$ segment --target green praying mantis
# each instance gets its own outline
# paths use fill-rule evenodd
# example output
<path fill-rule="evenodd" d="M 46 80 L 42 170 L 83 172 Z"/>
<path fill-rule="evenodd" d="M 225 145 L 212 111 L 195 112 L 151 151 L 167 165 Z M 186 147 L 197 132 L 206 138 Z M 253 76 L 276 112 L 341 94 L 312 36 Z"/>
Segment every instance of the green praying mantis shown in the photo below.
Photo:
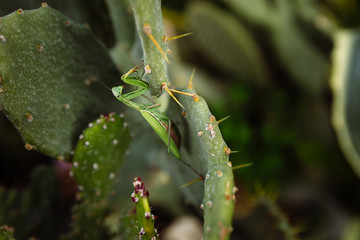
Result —
<path fill-rule="evenodd" d="M 137 87 L 137 89 L 128 93 L 123 93 L 124 86 L 116 86 L 111 89 L 114 96 L 120 101 L 126 105 L 138 111 L 147 122 L 150 125 L 160 138 L 168 147 L 168 152 L 192 169 L 200 178 L 195 181 L 203 179 L 203 176 L 194 168 L 186 162 L 182 161 L 179 150 L 179 146 L 172 136 L 171 120 L 167 116 L 165 113 L 158 111 L 159 104 L 155 104 L 151 99 L 149 104 L 142 104 L 131 100 L 142 95 L 150 91 L 149 83 L 143 80 L 144 76 L 150 71 L 151 71 L 149 66 L 145 66 L 143 75 L 136 74 L 138 69 L 142 68 L 143 64 L 143 60 L 122 76 L 121 79 L 124 83 Z M 183 110 L 185 110 L 183 106 L 172 93 L 175 92 L 192 97 L 193 101 L 195 102 L 199 101 L 199 95 L 179 91 L 169 88 L 166 82 L 161 85 L 161 89 L 167 92 L 177 103 Z M 195 70 L 194 68 L 187 87 L 192 90 L 192 82 Z M 147 34 L 155 44 L 157 48 L 161 49 L 159 45 L 153 37 L 152 37 L 151 32 Z M 185 34 L 169 38 L 166 40 L 170 40 L 189 35 L 190 34 Z M 231 151 L 229 147 L 225 151 L 227 155 L 238 151 Z M 218 124 L 228 118 L 229 116 L 217 121 Z M 252 164 L 246 164 L 237 167 L 245 167 Z M 164 52 L 159 50 L 162 54 Z"/>
<path fill-rule="evenodd" d="M 116 86 L 111 89 L 114 96 L 120 101 L 126 105 L 138 111 L 147 122 L 153 129 L 164 143 L 168 146 L 168 152 L 170 153 L 184 164 L 194 171 L 198 176 L 200 176 L 198 180 L 202 180 L 203 176 L 194 168 L 188 163 L 182 160 L 177 142 L 175 141 L 176 137 L 173 137 L 171 133 L 172 133 L 171 121 L 166 114 L 159 111 L 156 109 L 161 105 L 157 104 L 154 104 L 152 100 L 150 100 L 150 104 L 142 104 L 131 100 L 140 96 L 149 91 L 150 91 L 150 87 L 148 83 L 141 79 L 145 76 L 131 75 L 134 73 L 142 66 L 142 61 L 120 78 L 125 83 L 139 88 L 129 93 L 122 93 L 124 86 Z M 195 102 L 199 100 L 199 96 L 195 94 L 190 94 L 185 92 L 181 92 L 173 89 L 169 89 L 165 82 L 161 88 L 170 94 L 169 95 L 184 109 L 184 108 L 181 104 L 171 92 L 175 92 L 186 95 L 191 96 Z M 194 68 L 189 82 L 189 86 L 192 85 L 192 81 L 195 69 Z"/>
<path fill-rule="evenodd" d="M 112 88 L 112 92 L 115 97 L 120 101 L 126 105 L 138 111 L 142 116 L 154 130 L 161 139 L 168 147 L 169 152 L 178 159 L 181 158 L 177 144 L 174 140 L 170 135 L 171 129 L 171 122 L 169 118 L 163 113 L 157 110 L 160 104 L 154 104 L 150 101 L 151 104 L 144 104 L 138 103 L 131 100 L 142 95 L 149 91 L 150 89 L 149 85 L 146 81 L 142 80 L 142 76 L 132 75 L 136 70 L 140 68 L 141 62 L 121 77 L 121 80 L 125 83 L 137 87 L 137 89 L 131 92 L 127 93 L 122 93 L 124 86 L 117 86 Z M 170 90 L 166 88 L 165 90 L 170 93 L 176 90 Z M 183 106 L 176 100 L 180 104 L 181 108 Z M 173 96 L 172 94 L 169 95 Z"/>

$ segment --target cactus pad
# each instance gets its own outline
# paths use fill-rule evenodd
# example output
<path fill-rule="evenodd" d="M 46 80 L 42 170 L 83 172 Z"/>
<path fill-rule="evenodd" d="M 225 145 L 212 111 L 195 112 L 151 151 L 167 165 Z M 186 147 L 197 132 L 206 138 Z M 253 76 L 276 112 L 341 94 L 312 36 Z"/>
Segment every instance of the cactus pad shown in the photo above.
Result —
<path fill-rule="evenodd" d="M 0 108 L 18 130 L 24 140 L 26 149 L 30 150 L 34 149 L 53 157 L 60 159 L 67 159 L 71 150 L 76 142 L 76 137 L 87 123 L 103 112 L 115 111 L 114 106 L 119 106 L 109 93 L 98 83 L 97 77 L 106 83 L 120 78 L 112 61 L 103 45 L 98 41 L 87 27 L 76 23 L 45 4 L 38 9 L 25 11 L 20 9 L 0 19 Z"/>
<path fill-rule="evenodd" d="M 112 114 L 101 117 L 92 123 L 90 123 L 88 128 L 80 135 L 80 139 L 75 150 L 75 154 L 73 160 L 72 172 L 81 192 L 81 194 L 85 200 L 92 202 L 102 199 L 106 199 L 108 196 L 116 179 L 116 176 L 122 164 L 124 156 L 130 141 L 130 137 L 128 129 L 124 123 L 124 120 L 117 115 Z"/>

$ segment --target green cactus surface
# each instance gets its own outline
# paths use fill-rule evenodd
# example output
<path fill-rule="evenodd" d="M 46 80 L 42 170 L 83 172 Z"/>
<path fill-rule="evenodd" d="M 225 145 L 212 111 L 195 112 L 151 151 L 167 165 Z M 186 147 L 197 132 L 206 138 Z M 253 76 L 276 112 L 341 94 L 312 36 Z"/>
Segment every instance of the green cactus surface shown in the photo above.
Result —
<path fill-rule="evenodd" d="M 100 116 L 101 117 L 89 124 L 88 128 L 83 131 L 79 138 L 80 139 L 75 149 L 73 160 L 71 173 L 75 179 L 78 185 L 80 198 L 81 202 L 73 207 L 73 214 L 72 231 L 63 238 L 66 239 L 76 239 L 80 238 L 91 239 L 107 239 L 109 235 L 107 228 L 106 219 L 112 210 L 108 203 L 108 199 L 112 193 L 113 185 L 117 179 L 117 175 L 121 168 L 125 154 L 130 142 L 130 138 L 129 131 L 123 119 L 114 113 Z"/>
<path fill-rule="evenodd" d="M 93 240 L 100 239 L 110 239 L 104 226 L 104 222 L 106 217 L 110 210 L 109 209 L 104 201 L 100 201 L 97 203 L 90 203 L 86 202 L 81 204 L 78 204 L 73 207 L 73 220 L 71 224 L 71 231 L 65 235 L 61 238 L 62 240 L 83 239 Z"/>
<path fill-rule="evenodd" d="M 167 71 L 167 65 L 165 60 L 163 56 L 159 50 L 155 45 L 148 35 L 150 33 L 154 38 L 157 42 L 163 51 L 166 51 L 166 45 L 162 39 L 164 35 L 164 29 L 162 20 L 161 7 L 161 1 L 157 0 L 130 0 L 132 5 L 138 34 L 141 40 L 142 47 L 144 56 L 144 66 L 148 65 L 152 71 L 147 74 L 149 79 L 149 83 L 151 92 L 154 95 L 158 94 L 161 90 L 161 85 L 168 82 Z M 166 52 L 164 53 L 166 57 Z"/>
<path fill-rule="evenodd" d="M 73 158 L 73 162 L 72 173 L 77 183 L 83 199 L 90 202 L 94 202 L 107 198 L 111 192 L 112 186 L 122 165 L 125 154 L 130 142 L 130 136 L 129 131 L 123 119 L 119 116 L 113 113 L 103 116 L 88 125 L 90 126 L 80 135 L 80 139 L 75 150 L 75 154 Z"/>
<path fill-rule="evenodd" d="M 204 239 L 228 239 L 232 230 L 232 220 L 235 200 L 234 193 L 235 189 L 232 169 L 229 160 L 229 155 L 232 151 L 227 146 L 223 139 L 215 117 L 211 113 L 205 100 L 201 97 L 197 99 L 181 94 L 176 94 L 176 96 L 183 105 L 186 111 L 181 114 L 179 110 L 175 113 L 171 111 L 168 113 L 174 118 L 174 122 L 178 125 L 182 138 L 183 136 L 180 152 L 184 160 L 205 177 L 205 181 L 203 194 L 203 198 L 201 206 L 204 210 Z M 186 93 L 197 94 L 193 89 L 179 89 Z M 202 195 L 196 194 L 200 197 Z"/>
<path fill-rule="evenodd" d="M 112 97 L 111 93 L 98 83 L 98 78 L 110 85 L 111 80 L 120 79 L 117 70 L 103 45 L 97 40 L 88 28 L 73 21 L 45 4 L 37 10 L 24 10 L 20 9 L 0 19 L 0 108 L 18 130 L 22 137 L 28 150 L 34 149 L 60 160 L 67 159 L 76 142 L 76 138 L 85 125 L 101 113 L 113 111 L 120 107 Z"/>
<path fill-rule="evenodd" d="M 234 184 L 233 174 L 231 165 L 224 163 L 220 164 L 217 164 L 210 167 L 205 179 L 204 199 L 201 206 L 204 210 L 204 239 L 229 239 L 229 236 L 232 231 L 232 220 L 234 209 L 235 196 L 236 188 Z"/>

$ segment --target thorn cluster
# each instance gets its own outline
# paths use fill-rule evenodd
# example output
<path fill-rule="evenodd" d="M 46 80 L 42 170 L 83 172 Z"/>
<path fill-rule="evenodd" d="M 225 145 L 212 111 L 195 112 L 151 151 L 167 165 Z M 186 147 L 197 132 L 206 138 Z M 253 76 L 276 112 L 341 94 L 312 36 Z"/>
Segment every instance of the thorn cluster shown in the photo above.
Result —
<path fill-rule="evenodd" d="M 144 198 L 148 198 L 149 196 L 149 192 L 146 190 L 143 182 L 141 182 L 141 178 L 140 177 L 136 177 L 138 178 L 135 178 L 133 184 L 134 188 L 134 192 L 131 195 L 131 197 L 134 203 L 135 203 L 139 202 L 139 198 L 137 196 L 143 197 Z"/>

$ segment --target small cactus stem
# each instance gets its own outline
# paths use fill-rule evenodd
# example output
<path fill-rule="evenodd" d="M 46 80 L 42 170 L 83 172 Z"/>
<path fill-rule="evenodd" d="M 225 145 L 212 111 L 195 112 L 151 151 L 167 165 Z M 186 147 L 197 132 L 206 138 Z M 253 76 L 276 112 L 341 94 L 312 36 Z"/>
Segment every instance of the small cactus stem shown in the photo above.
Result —
<path fill-rule="evenodd" d="M 141 41 L 144 57 L 144 65 L 148 65 L 151 66 L 151 73 L 147 74 L 148 80 L 150 87 L 150 91 L 152 95 L 158 95 L 161 91 L 161 85 L 168 82 L 167 67 L 167 63 L 161 52 L 151 38 L 153 38 L 158 44 L 161 49 L 167 49 L 166 44 L 160 39 L 164 34 L 164 29 L 162 20 L 161 7 L 161 0 L 130 0 L 131 5 L 133 8 L 134 15 L 137 31 Z M 151 35 L 148 34 L 150 30 Z"/>
<path fill-rule="evenodd" d="M 276 235 L 279 236 L 277 239 L 281 239 L 292 240 L 298 239 L 296 231 L 291 225 L 288 220 L 288 217 L 284 214 L 276 203 L 274 193 L 267 193 L 262 190 L 263 193 L 258 197 L 254 203 L 252 216 L 253 221 L 256 221 L 265 223 L 269 221 L 274 225 L 272 226 L 277 226 L 276 231 L 277 231 Z M 264 234 L 259 235 L 259 239 L 263 239 L 267 238 L 276 232 L 268 232 L 264 231 Z M 255 214 L 260 208 L 262 213 L 263 214 Z"/>
<path fill-rule="evenodd" d="M 145 186 L 140 177 L 138 177 L 133 180 L 134 191 L 131 195 L 132 200 L 136 206 L 137 221 L 139 232 L 139 239 L 148 240 L 153 240 L 158 239 L 158 235 L 154 226 L 155 216 L 151 214 L 150 206 L 148 201 L 149 193 L 145 188 Z"/>
<path fill-rule="evenodd" d="M 168 38 L 167 36 L 163 35 L 162 37 L 162 41 L 166 43 L 166 42 L 178 39 L 184 37 L 188 36 L 194 33 L 191 32 L 189 33 L 187 33 L 171 37 Z"/>
<path fill-rule="evenodd" d="M 233 190 L 235 186 L 234 185 L 232 169 L 228 164 L 219 164 L 212 166 L 209 170 L 209 177 L 205 181 L 205 189 L 203 202 L 204 210 L 204 239 L 229 239 L 230 234 L 232 230 L 231 224 L 234 208 L 235 196 Z"/>
<path fill-rule="evenodd" d="M 194 140 L 193 144 L 197 146 L 190 151 L 198 151 L 202 154 L 201 157 L 206 161 L 201 164 L 208 167 L 204 168 L 206 172 L 204 186 L 204 196 L 202 204 L 204 208 L 204 240 L 221 239 L 228 239 L 232 230 L 231 226 L 235 201 L 233 190 L 234 186 L 234 182 L 232 169 L 229 157 L 225 150 L 229 149 L 223 139 L 219 128 L 216 119 L 210 111 L 205 100 L 201 96 L 196 102 L 181 94 L 176 94 L 176 97 L 179 99 L 186 109 L 187 114 L 184 117 L 189 129 L 191 135 Z M 192 89 L 187 88 L 179 90 L 195 95 L 197 93 Z"/>

